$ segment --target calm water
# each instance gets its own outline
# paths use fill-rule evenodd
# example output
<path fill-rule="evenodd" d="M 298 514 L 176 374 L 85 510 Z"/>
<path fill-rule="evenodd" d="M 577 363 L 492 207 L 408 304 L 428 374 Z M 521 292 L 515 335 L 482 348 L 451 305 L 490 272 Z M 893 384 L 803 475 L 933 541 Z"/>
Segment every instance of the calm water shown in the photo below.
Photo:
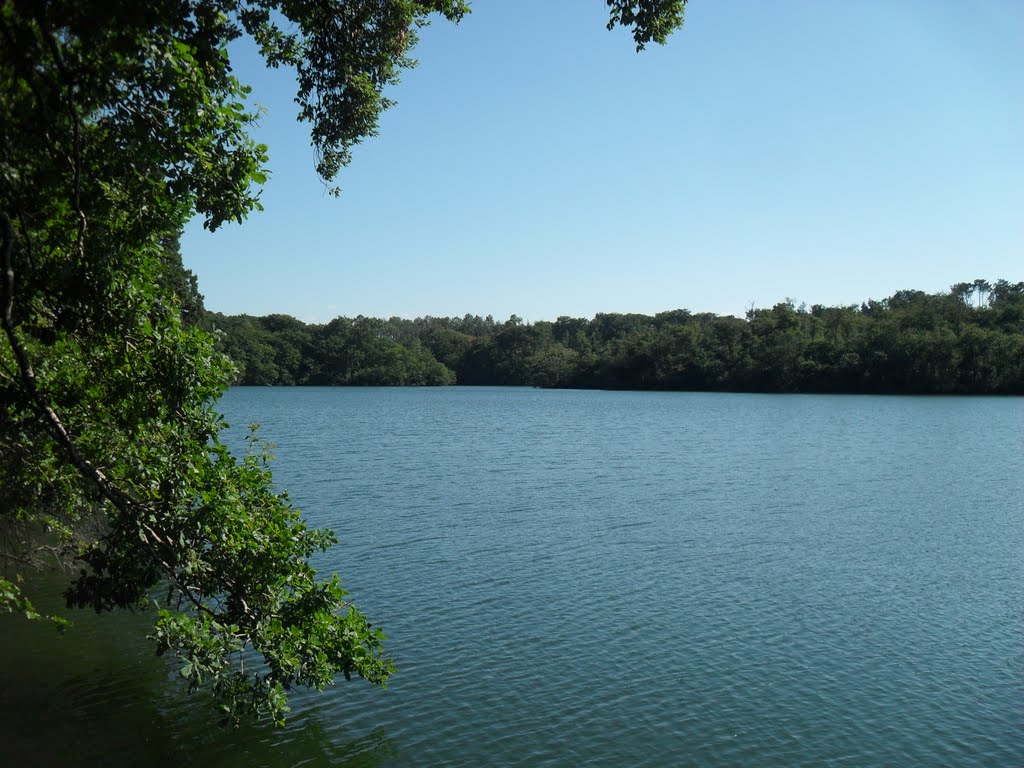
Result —
<path fill-rule="evenodd" d="M 626 393 L 455 388 L 451 389 L 235 389 L 222 407 L 237 428 L 256 420 L 278 448 L 277 478 L 314 523 L 335 528 L 343 540 L 318 565 L 339 572 L 365 613 L 386 628 L 399 671 L 386 692 L 354 680 L 319 696 L 298 696 L 288 730 L 253 727 L 221 734 L 200 699 L 182 700 L 168 669 L 142 641 L 148 616 L 84 617 L 67 638 L 7 620 L 0 627 L 0 745 L 16 764 L 285 765 L 1021 766 L 1024 758 L 1024 400 Z"/>

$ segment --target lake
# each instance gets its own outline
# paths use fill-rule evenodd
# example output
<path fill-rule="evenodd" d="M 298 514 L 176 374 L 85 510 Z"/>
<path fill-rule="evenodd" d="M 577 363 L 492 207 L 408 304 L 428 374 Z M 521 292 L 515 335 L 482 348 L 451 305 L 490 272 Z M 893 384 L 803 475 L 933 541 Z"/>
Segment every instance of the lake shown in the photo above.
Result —
<path fill-rule="evenodd" d="M 221 404 L 238 443 L 246 423 L 262 422 L 262 436 L 278 444 L 275 477 L 313 524 L 335 528 L 342 542 L 317 561 L 323 572 L 337 571 L 365 614 L 384 627 L 399 671 L 384 692 L 356 679 L 317 695 L 295 695 L 288 729 L 252 726 L 221 733 L 201 698 L 185 699 L 168 668 L 143 639 L 150 616 L 81 617 L 67 636 L 5 617 L 0 627 L 0 739 L 11 765 L 146 765 L 541 766 L 1024 766 L 1024 399 L 644 393 L 458 387 L 433 389 L 232 389 Z"/>

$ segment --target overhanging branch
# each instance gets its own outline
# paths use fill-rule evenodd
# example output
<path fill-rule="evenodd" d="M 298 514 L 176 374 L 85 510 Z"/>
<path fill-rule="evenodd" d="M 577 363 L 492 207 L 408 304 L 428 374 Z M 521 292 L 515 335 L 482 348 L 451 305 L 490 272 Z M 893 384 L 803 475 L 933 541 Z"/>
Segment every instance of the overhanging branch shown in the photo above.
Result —
<path fill-rule="evenodd" d="M 145 507 L 115 485 L 106 474 L 92 464 L 81 452 L 54 409 L 39 390 L 34 370 L 12 320 L 15 277 L 12 261 L 15 233 L 7 211 L 0 211 L 0 232 L 3 238 L 0 254 L 4 274 L 0 282 L 0 321 L 16 362 L 21 386 L 40 415 L 49 434 L 60 445 L 82 477 L 97 487 L 101 493 L 125 518 L 139 521 L 142 542 L 154 561 L 198 610 L 213 613 L 189 588 L 179 580 L 173 566 L 157 553 L 153 541 L 163 544 L 163 539 L 144 520 Z"/>

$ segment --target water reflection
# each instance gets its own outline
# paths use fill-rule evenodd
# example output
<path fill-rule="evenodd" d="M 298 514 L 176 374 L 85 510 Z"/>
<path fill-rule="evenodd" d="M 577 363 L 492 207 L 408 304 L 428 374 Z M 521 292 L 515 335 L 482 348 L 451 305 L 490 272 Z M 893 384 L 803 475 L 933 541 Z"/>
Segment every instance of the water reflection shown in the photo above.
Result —
<path fill-rule="evenodd" d="M 322 765 L 369 768 L 393 761 L 398 750 L 382 729 L 348 738 L 336 728 L 329 733 L 319 711 L 297 712 L 283 731 L 264 723 L 246 723 L 237 730 L 219 728 L 215 709 L 202 695 L 187 696 L 166 659 L 157 658 L 145 637 L 152 624 L 153 614 L 122 612 L 100 616 L 88 611 L 72 611 L 73 627 L 63 634 L 47 623 L 10 615 L 0 615 L 0 737 L 5 765 L 24 767 L 81 766 L 177 766 L 190 763 L 217 768 Z M 64 582 L 55 574 L 35 578 L 25 587 L 34 604 L 43 612 L 64 612 L 61 597 Z"/>

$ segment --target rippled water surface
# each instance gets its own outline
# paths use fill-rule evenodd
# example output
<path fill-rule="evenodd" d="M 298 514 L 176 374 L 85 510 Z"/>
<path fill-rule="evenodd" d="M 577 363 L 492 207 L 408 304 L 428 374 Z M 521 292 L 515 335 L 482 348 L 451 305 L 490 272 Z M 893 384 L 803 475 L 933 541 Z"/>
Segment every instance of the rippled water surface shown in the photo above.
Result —
<path fill-rule="evenodd" d="M 259 420 L 264 437 L 278 443 L 277 479 L 314 523 L 335 528 L 343 541 L 318 563 L 322 570 L 337 570 L 363 610 L 386 629 L 399 671 L 386 692 L 356 680 L 318 696 L 297 696 L 291 726 L 282 732 L 254 726 L 226 735 L 215 730 L 201 700 L 182 701 L 167 669 L 136 636 L 145 633 L 147 616 L 83 618 L 77 631 L 62 639 L 8 620 L 1 625 L 0 734 L 21 764 L 138 764 L 253 765 L 1020 766 L 1024 758 L 1024 399 L 986 399 L 664 394 L 452 388 L 448 389 L 235 389 L 222 406 L 235 427 Z"/>

